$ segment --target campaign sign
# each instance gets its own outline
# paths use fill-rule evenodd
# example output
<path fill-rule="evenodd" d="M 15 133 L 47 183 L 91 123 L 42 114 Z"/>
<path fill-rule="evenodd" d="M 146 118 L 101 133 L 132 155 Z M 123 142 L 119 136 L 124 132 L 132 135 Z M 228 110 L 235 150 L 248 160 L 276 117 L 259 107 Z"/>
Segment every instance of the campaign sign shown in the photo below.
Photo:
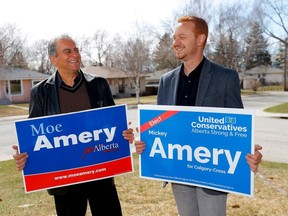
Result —
<path fill-rule="evenodd" d="M 191 185 L 232 193 L 248 196 L 253 196 L 254 184 L 254 177 L 245 158 L 246 154 L 250 153 L 254 153 L 254 115 L 252 111 L 241 109 L 197 107 L 163 106 L 147 105 L 139 105 L 139 117 L 140 139 L 146 143 L 146 148 L 141 155 L 140 160 L 140 177 L 145 178 L 165 181 Z"/>
<path fill-rule="evenodd" d="M 70 113 L 29 119 L 15 122 L 15 124 L 20 152 L 27 152 L 29 156 L 23 171 L 23 177 L 26 192 L 29 192 L 85 182 L 106 178 L 134 171 L 133 170 L 132 159 L 130 151 L 129 142 L 122 137 L 122 132 L 127 129 L 126 105 L 121 105 Z"/>

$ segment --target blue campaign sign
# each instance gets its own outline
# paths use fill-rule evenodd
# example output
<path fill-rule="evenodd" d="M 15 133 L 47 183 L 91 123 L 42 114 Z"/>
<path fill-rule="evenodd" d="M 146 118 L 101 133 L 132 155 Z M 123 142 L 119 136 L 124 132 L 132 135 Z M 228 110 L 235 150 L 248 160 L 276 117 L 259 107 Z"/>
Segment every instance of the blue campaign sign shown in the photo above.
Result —
<path fill-rule="evenodd" d="M 171 182 L 181 183 L 249 196 L 253 196 L 254 182 L 254 177 L 245 158 L 246 154 L 254 152 L 254 113 L 248 110 L 240 109 L 197 107 L 165 106 L 139 105 L 139 117 L 140 139 L 146 143 L 146 150 L 141 154 L 140 161 L 140 177 Z"/>
<path fill-rule="evenodd" d="M 24 180 L 26 184 L 26 191 L 29 191 L 55 187 L 93 180 L 93 179 L 110 177 L 122 173 L 132 171 L 132 163 L 130 149 L 128 141 L 123 138 L 122 132 L 128 128 L 125 104 L 124 105 L 114 106 L 77 112 L 30 119 L 15 122 L 19 147 L 20 152 L 27 152 L 29 156 L 23 171 Z M 42 182 L 46 180 L 42 185 L 35 186 L 40 178 Z"/>

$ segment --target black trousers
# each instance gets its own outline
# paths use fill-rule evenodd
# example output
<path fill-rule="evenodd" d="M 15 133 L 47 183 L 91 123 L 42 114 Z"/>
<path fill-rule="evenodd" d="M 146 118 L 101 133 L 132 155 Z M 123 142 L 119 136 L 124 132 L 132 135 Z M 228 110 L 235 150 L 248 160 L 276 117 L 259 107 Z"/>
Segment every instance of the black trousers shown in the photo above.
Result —
<path fill-rule="evenodd" d="M 85 216 L 87 210 L 87 206 L 88 202 L 93 216 L 105 216 L 109 215 L 118 216 L 122 216 L 121 208 L 116 188 L 114 182 L 110 179 L 101 180 L 69 186 L 67 192 L 62 195 L 54 195 L 56 210 L 58 216 Z"/>

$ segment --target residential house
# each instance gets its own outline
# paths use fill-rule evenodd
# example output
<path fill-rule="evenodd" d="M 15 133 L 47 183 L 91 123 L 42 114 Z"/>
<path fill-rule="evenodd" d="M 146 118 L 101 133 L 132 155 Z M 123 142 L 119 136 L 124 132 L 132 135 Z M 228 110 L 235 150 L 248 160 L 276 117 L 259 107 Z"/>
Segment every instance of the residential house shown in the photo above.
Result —
<path fill-rule="evenodd" d="M 146 76 L 145 81 L 146 95 L 157 95 L 159 84 L 159 83 L 161 76 L 171 70 L 172 69 L 162 69 L 164 70 L 159 70 L 152 73 L 148 73 Z"/>
<path fill-rule="evenodd" d="M 88 66 L 83 68 L 83 72 L 101 76 L 107 79 L 113 96 L 118 98 L 129 97 L 133 96 L 136 94 L 135 87 L 135 83 L 131 79 L 135 79 L 135 75 L 132 73 L 125 73 L 125 72 L 118 69 L 109 67 L 101 66 Z M 144 95 L 145 93 L 145 75 L 141 75 L 139 79 L 140 85 L 140 95 Z"/>
<path fill-rule="evenodd" d="M 32 70 L 27 69 L 23 69 L 15 67 L 7 66 L 0 66 L 0 104 L 23 103 L 25 103 L 29 102 L 30 98 L 31 89 L 35 84 L 48 77 L 48 75 L 47 74 L 43 74 Z"/>
<path fill-rule="evenodd" d="M 245 74 L 243 78 L 243 89 L 250 89 L 254 87 L 256 85 L 282 85 L 284 81 L 284 70 L 279 68 L 268 66 L 259 66 L 246 71 L 245 70 Z"/>

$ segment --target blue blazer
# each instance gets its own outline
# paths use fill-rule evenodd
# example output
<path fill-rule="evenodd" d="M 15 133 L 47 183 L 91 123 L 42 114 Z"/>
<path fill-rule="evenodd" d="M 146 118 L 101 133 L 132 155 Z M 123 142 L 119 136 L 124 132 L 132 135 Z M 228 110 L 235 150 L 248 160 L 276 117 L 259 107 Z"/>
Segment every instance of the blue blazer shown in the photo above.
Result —
<path fill-rule="evenodd" d="M 196 106 L 215 107 L 239 108 L 243 108 L 243 105 L 241 97 L 240 85 L 238 73 L 235 71 L 214 63 L 210 61 L 204 57 L 205 61 L 201 72 L 196 99 Z M 183 63 L 182 65 L 165 74 L 160 78 L 157 100 L 157 105 L 176 105 L 177 98 L 177 91 L 179 82 L 181 67 L 183 67 Z"/>
<path fill-rule="evenodd" d="M 217 64 L 213 63 L 204 57 L 205 60 L 200 76 L 197 94 L 196 99 L 196 106 L 214 107 L 231 108 L 243 108 L 243 103 L 242 103 L 240 87 L 239 77 L 236 71 L 229 69 Z M 157 105 L 176 105 L 177 99 L 177 93 L 181 70 L 182 65 L 171 71 L 163 75 L 160 80 L 157 98 Z M 224 192 L 221 192 L 203 188 L 206 193 L 213 195 L 221 194 Z M 163 182 L 163 186 L 164 188 L 168 182 Z"/>

